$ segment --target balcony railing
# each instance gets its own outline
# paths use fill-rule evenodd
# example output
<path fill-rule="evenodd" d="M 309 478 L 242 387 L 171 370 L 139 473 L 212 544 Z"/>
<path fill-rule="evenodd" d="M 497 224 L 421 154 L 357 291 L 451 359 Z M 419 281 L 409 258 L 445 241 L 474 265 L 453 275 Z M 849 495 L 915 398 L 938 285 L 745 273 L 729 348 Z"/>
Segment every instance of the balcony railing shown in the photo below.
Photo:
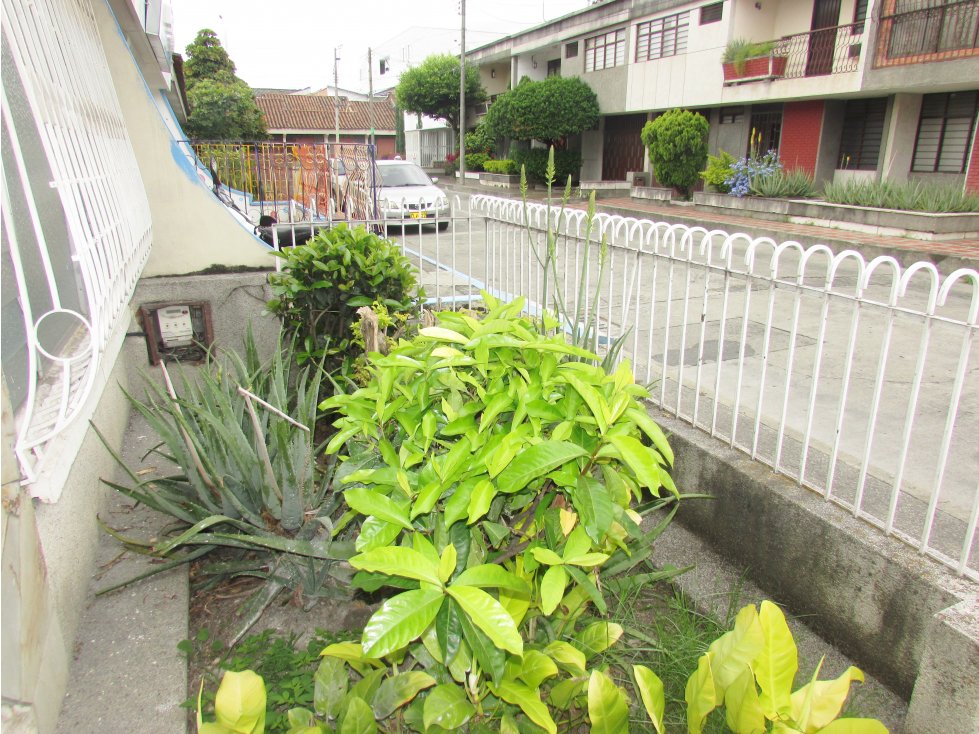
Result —
<path fill-rule="evenodd" d="M 894 7 L 898 12 L 882 15 L 875 56 L 875 67 L 974 55 L 979 47 L 979 0 L 964 0 L 937 5 L 926 0 L 899 0 Z"/>
<path fill-rule="evenodd" d="M 852 72 L 858 69 L 863 37 L 863 23 L 856 23 L 821 29 L 805 33 L 783 37 L 776 42 L 773 52 L 773 56 L 785 56 L 787 60 L 782 78 L 798 78 L 828 75 Z"/>

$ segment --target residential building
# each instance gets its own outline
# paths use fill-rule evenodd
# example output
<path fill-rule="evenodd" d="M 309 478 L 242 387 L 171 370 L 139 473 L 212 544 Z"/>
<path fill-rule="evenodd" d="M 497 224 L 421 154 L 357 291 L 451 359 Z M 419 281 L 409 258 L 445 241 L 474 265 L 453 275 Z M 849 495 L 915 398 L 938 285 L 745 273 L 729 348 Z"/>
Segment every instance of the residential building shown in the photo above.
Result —
<path fill-rule="evenodd" d="M 602 112 L 601 126 L 567 142 L 583 151 L 582 180 L 626 181 L 636 172 L 649 172 L 649 164 L 638 134 L 647 121 L 669 108 L 695 109 L 710 119 L 710 150 L 746 155 L 753 130 L 762 150 L 777 149 L 786 167 L 808 170 L 819 182 L 856 176 L 901 181 L 909 178 L 946 181 L 979 190 L 979 146 L 975 145 L 979 99 L 979 0 L 725 0 L 718 2 L 679 0 L 609 0 L 472 50 L 467 57 L 479 65 L 484 86 L 492 98 L 525 77 L 537 80 L 552 74 L 579 76 L 596 91 Z M 725 72 L 721 60 L 728 44 L 738 39 L 773 43 L 760 68 Z M 470 109 L 468 123 L 474 125 L 485 109 Z"/>
<path fill-rule="evenodd" d="M 373 132 L 378 158 L 393 158 L 395 154 L 395 121 L 392 100 L 388 96 L 358 99 L 316 92 L 312 93 L 256 93 L 256 103 L 264 114 L 269 135 L 274 140 L 297 143 L 334 142 L 338 130 L 340 143 L 369 143 Z"/>
<path fill-rule="evenodd" d="M 3 201 L 0 237 L 2 288 L 2 573 L 2 684 L 4 732 L 55 732 L 89 587 L 100 529 L 97 520 L 108 490 L 100 479 L 113 477 L 115 462 L 92 425 L 117 452 L 125 439 L 129 412 L 122 388 L 137 390 L 147 365 L 149 323 L 141 290 L 148 284 L 171 303 L 187 304 L 189 283 L 199 290 L 193 299 L 207 309 L 215 343 L 241 347 L 239 333 L 250 312 L 257 316 L 263 305 L 264 272 L 245 277 L 228 271 L 272 268 L 271 250 L 252 233 L 252 224 L 234 216 L 199 175 L 181 127 L 185 112 L 175 79 L 165 0 L 1 0 Z M 226 274 L 194 275 L 218 265 Z M 240 301 L 235 294 L 242 286 L 253 295 Z M 126 705 L 108 694 L 105 706 Z"/>

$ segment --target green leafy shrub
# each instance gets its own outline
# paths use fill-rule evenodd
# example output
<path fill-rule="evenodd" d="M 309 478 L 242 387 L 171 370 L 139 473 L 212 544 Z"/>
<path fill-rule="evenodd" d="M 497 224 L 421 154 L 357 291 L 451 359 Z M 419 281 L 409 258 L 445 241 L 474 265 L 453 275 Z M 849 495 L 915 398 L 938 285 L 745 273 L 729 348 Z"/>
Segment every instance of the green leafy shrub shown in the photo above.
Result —
<path fill-rule="evenodd" d="M 956 213 L 979 212 L 979 195 L 971 192 L 964 192 L 960 186 L 940 185 L 918 181 L 899 183 L 876 181 L 850 181 L 827 183 L 823 189 L 823 197 L 827 202 L 848 205 L 874 207 L 910 211 L 917 211 L 937 213 Z"/>
<path fill-rule="evenodd" d="M 547 170 L 550 150 L 542 148 L 532 148 L 521 150 L 511 150 L 511 157 L 517 168 L 524 167 L 529 178 L 537 183 L 545 183 L 547 179 Z M 579 179 L 582 162 L 581 152 L 575 150 L 555 150 L 554 155 L 555 179 L 562 187 L 569 177 L 573 182 Z"/>
<path fill-rule="evenodd" d="M 394 311 L 411 312 L 416 302 L 416 282 L 413 268 L 395 243 L 361 227 L 353 228 L 340 224 L 318 234 L 304 245 L 275 254 L 284 260 L 281 272 L 270 274 L 269 279 L 274 298 L 267 303 L 268 310 L 280 316 L 287 330 L 297 336 L 297 361 L 319 360 L 327 356 L 327 366 L 332 367 L 342 362 L 350 346 L 350 325 L 357 319 L 356 310 L 377 300 Z"/>
<path fill-rule="evenodd" d="M 127 467 L 107 442 L 107 448 L 128 474 L 129 484 L 102 481 L 131 498 L 176 519 L 166 535 L 148 544 L 117 535 L 129 548 L 164 559 L 153 573 L 201 558 L 221 547 L 226 554 L 218 561 L 199 566 L 200 577 L 211 583 L 242 574 L 266 579 L 248 602 L 236 640 L 281 590 L 286 589 L 311 597 L 346 594 L 337 590 L 348 577 L 336 561 L 348 558 L 352 547 L 333 538 L 334 523 L 342 510 L 342 496 L 331 489 L 331 472 L 315 460 L 320 450 L 314 441 L 321 370 L 310 367 L 299 369 L 296 375 L 292 348 L 287 344 L 275 350 L 269 362 L 262 364 L 249 334 L 245 359 L 226 349 L 218 359 L 211 355 L 206 365 L 192 379 L 182 372 L 179 392 L 147 380 L 147 397 L 142 400 L 126 394 L 134 410 L 143 416 L 166 448 L 157 451 L 178 466 L 173 475 L 145 478 Z"/>
<path fill-rule="evenodd" d="M 728 193 L 730 188 L 726 181 L 732 174 L 732 167 L 736 160 L 733 155 L 723 150 L 721 150 L 717 156 L 711 155 L 707 155 L 707 166 L 705 170 L 700 173 L 701 179 L 713 189 L 720 193 Z"/>
<path fill-rule="evenodd" d="M 467 171 L 477 172 L 484 169 L 484 164 L 490 159 L 488 154 L 479 152 L 469 153 L 467 151 L 466 158 L 466 163 Z"/>
<path fill-rule="evenodd" d="M 468 157 L 470 153 L 482 153 L 490 156 L 496 152 L 496 139 L 485 122 L 480 122 L 474 130 L 466 133 L 465 138 L 465 143 Z"/>
<path fill-rule="evenodd" d="M 784 170 L 780 169 L 771 174 L 754 178 L 750 184 L 750 191 L 752 195 L 770 198 L 809 198 L 815 196 L 815 187 L 812 175 L 801 169 Z"/>
<path fill-rule="evenodd" d="M 519 167 L 512 159 L 498 159 L 494 160 L 487 160 L 484 164 L 484 170 L 490 173 L 509 175 L 514 175 L 519 173 Z"/>
<path fill-rule="evenodd" d="M 358 571 L 353 584 L 371 592 L 386 587 L 403 591 L 387 600 L 366 625 L 360 644 L 334 645 L 325 650 L 326 679 L 337 682 L 331 705 L 319 714 L 330 723 L 364 711 L 381 720 L 396 711 L 411 732 L 436 724 L 450 730 L 490 718 L 536 725 L 553 734 L 559 722 L 587 718 L 597 730 L 619 731 L 628 714 L 626 694 L 599 669 L 596 657 L 619 639 L 621 626 L 588 618 L 587 611 L 608 612 L 601 588 L 645 562 L 661 526 L 647 534 L 640 530 L 636 505 L 651 498 L 655 507 L 673 503 L 680 496 L 667 471 L 673 452 L 640 401 L 646 394 L 624 362 L 610 375 L 597 365 L 598 356 L 568 343 L 552 318 L 539 323 L 522 316 L 523 300 L 504 305 L 484 293 L 488 312 L 481 321 L 463 313 L 440 313 L 438 326 L 424 329 L 384 357 L 371 358 L 372 382 L 351 395 L 336 395 L 321 405 L 340 416 L 327 452 L 347 451 L 340 473 L 347 503 L 361 524 L 352 565 Z M 312 717 L 306 711 L 297 720 L 308 726 Z"/>
<path fill-rule="evenodd" d="M 709 123 L 702 115 L 686 110 L 672 109 L 646 124 L 641 133 L 641 140 L 648 149 L 655 176 L 661 184 L 678 189 L 684 197 L 689 198 L 690 189 L 696 182 L 707 161 L 707 146 Z"/>
<path fill-rule="evenodd" d="M 490 107 L 484 120 L 485 127 L 493 137 L 517 140 L 537 140 L 548 146 L 564 147 L 560 144 L 568 137 L 597 127 L 600 115 L 600 109 L 595 91 L 586 83 L 577 77 L 551 76 L 537 82 L 524 78 L 513 89 L 500 95 Z"/>

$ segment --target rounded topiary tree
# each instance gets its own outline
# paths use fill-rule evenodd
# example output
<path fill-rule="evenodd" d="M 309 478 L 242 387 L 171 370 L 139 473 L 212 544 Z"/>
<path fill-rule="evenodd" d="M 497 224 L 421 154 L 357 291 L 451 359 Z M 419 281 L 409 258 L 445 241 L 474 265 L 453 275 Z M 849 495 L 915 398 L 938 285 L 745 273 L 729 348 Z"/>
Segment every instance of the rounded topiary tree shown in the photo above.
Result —
<path fill-rule="evenodd" d="M 698 179 L 707 159 L 709 122 L 702 115 L 688 110 L 673 109 L 666 112 L 645 125 L 641 133 L 641 140 L 648 149 L 655 176 L 661 184 L 678 189 L 685 198 L 689 198 L 690 189 Z"/>
<path fill-rule="evenodd" d="M 596 94 L 587 84 L 576 77 L 552 76 L 540 81 L 523 80 L 513 89 L 499 97 L 490 108 L 484 122 L 493 135 L 518 140 L 536 140 L 560 150 L 564 148 L 566 137 L 597 127 L 600 112 Z"/>

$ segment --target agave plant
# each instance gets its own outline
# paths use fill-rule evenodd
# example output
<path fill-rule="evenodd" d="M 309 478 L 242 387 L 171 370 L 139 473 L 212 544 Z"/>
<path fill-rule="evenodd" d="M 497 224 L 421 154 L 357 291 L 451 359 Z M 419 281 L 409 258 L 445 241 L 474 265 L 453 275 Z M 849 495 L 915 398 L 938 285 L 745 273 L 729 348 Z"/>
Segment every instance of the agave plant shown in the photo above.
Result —
<path fill-rule="evenodd" d="M 130 479 L 128 485 L 102 480 L 118 491 L 176 519 L 176 531 L 152 545 L 113 534 L 131 548 L 169 560 L 138 579 L 199 558 L 220 548 L 232 550 L 218 561 L 202 565 L 203 575 L 212 583 L 231 576 L 254 576 L 266 581 L 242 608 L 242 626 L 234 637 L 235 642 L 282 589 L 290 589 L 308 597 L 340 594 L 348 579 L 345 564 L 337 563 L 353 554 L 352 546 L 335 539 L 335 522 L 343 506 L 341 494 L 332 492 L 333 464 L 319 465 L 315 458 L 321 453 L 314 436 L 321 371 L 308 366 L 295 372 L 291 345 L 280 345 L 267 364 L 262 364 L 249 332 L 244 358 L 230 350 L 219 357 L 211 355 L 194 380 L 181 370 L 178 391 L 163 366 L 164 385 L 148 380 L 145 400 L 126 393 L 131 404 L 162 440 L 153 451 L 176 465 L 175 474 L 147 479 L 141 477 L 103 440 Z"/>

